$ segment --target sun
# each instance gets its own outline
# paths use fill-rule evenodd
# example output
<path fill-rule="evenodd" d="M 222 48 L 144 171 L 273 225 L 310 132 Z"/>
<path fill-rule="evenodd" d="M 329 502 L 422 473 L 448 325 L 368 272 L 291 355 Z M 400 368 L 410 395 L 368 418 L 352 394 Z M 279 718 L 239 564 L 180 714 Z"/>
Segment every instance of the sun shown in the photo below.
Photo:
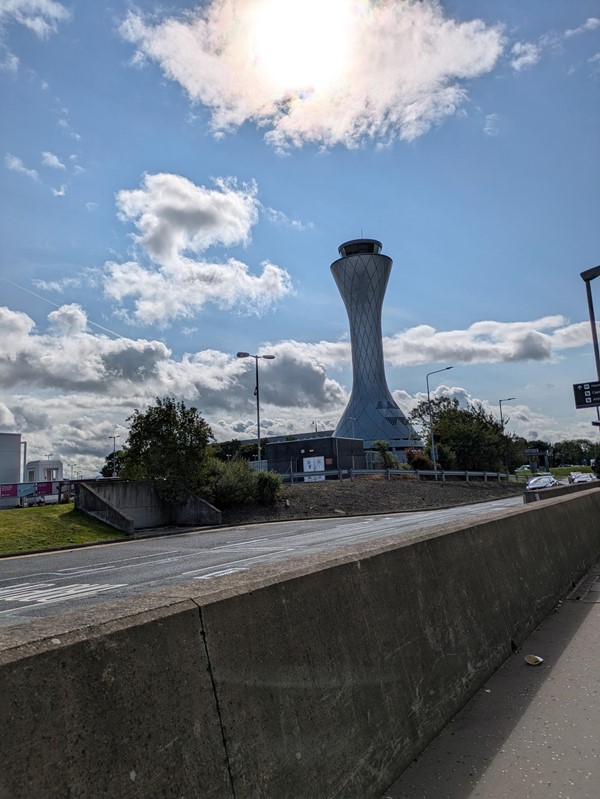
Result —
<path fill-rule="evenodd" d="M 256 69 L 281 92 L 316 91 L 335 81 L 344 72 L 349 54 L 349 30 L 353 17 L 353 3 L 349 0 L 264 0 L 256 10 L 250 34 L 254 48 Z"/>

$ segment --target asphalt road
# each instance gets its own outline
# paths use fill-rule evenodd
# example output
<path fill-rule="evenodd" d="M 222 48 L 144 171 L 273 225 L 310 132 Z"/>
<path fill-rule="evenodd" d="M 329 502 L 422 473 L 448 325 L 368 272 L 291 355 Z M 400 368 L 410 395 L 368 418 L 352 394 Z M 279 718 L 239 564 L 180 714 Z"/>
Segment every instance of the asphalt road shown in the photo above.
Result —
<path fill-rule="evenodd" d="M 210 579 L 218 575 L 247 571 L 258 565 L 325 551 L 337 546 L 352 545 L 394 535 L 407 537 L 433 526 L 489 515 L 520 506 L 523 499 L 516 497 L 492 502 L 440 510 L 362 517 L 281 522 L 178 534 L 50 553 L 0 559 L 0 626 L 7 626 L 106 601 L 160 590 L 179 583 Z"/>

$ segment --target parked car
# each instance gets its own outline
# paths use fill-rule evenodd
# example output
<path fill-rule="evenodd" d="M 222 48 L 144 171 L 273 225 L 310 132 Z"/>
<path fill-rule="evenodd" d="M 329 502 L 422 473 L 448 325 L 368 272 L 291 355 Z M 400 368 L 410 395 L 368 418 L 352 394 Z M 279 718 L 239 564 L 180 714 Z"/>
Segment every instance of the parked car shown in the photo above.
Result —
<path fill-rule="evenodd" d="M 577 477 L 581 476 L 582 473 L 576 471 L 572 471 L 568 476 L 568 482 L 570 483 L 574 483 Z"/>
<path fill-rule="evenodd" d="M 530 469 L 529 465 L 523 465 L 515 469 L 515 473 L 530 471 Z"/>
<path fill-rule="evenodd" d="M 550 474 L 546 474 L 542 475 L 539 475 L 530 479 L 526 486 L 526 490 L 531 491 L 536 491 L 542 489 L 551 488 L 559 485 L 558 481 Z"/>
<path fill-rule="evenodd" d="M 572 482 L 576 484 L 583 483 L 591 482 L 597 479 L 593 473 L 578 473 Z"/>

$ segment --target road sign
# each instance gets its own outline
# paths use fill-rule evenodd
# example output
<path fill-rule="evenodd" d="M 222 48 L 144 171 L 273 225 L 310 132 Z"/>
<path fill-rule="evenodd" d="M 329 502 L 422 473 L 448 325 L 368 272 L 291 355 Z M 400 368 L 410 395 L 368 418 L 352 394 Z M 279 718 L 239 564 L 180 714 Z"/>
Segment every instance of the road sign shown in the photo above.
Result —
<path fill-rule="evenodd" d="M 600 406 L 600 381 L 592 381 L 588 382 L 584 382 L 573 385 L 575 400 L 576 409 L 585 408 L 596 407 Z"/>

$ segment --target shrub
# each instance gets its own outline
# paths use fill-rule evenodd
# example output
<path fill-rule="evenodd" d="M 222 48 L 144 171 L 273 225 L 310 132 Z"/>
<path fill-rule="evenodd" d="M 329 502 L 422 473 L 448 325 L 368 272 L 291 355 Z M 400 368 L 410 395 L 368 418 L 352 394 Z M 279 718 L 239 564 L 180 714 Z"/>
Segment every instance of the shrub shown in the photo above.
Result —
<path fill-rule="evenodd" d="M 255 501 L 256 496 L 257 474 L 250 467 L 247 461 L 238 458 L 225 462 L 214 461 L 212 468 L 212 472 L 209 482 L 209 492 L 211 501 L 219 508 L 227 507 Z"/>
<path fill-rule="evenodd" d="M 414 470 L 429 470 L 433 469 L 433 463 L 423 450 L 413 449 L 406 450 L 407 461 Z"/>
<path fill-rule="evenodd" d="M 274 505 L 279 497 L 282 485 L 282 478 L 277 472 L 271 471 L 266 472 L 260 472 L 257 474 L 256 487 L 256 498 L 259 503 L 265 505 Z"/>

